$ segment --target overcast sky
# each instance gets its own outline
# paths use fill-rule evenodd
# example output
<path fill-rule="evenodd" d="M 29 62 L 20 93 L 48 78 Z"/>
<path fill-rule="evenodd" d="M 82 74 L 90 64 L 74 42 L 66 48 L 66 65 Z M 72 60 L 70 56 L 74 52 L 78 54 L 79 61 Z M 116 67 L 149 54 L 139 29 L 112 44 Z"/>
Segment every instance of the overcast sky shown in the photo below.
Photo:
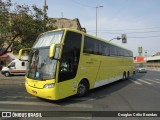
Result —
<path fill-rule="evenodd" d="M 105 6 L 102 8 L 98 8 L 98 37 L 108 40 L 109 40 L 116 37 L 121 35 L 122 34 L 127 34 L 128 39 L 127 44 L 122 44 L 121 41 L 115 40 L 112 41 L 112 42 L 129 49 L 133 51 L 135 56 L 138 55 L 138 47 L 142 46 L 143 48 L 143 55 L 145 55 L 145 51 L 147 51 L 147 55 L 151 55 L 157 52 L 160 52 L 160 0 L 47 0 L 48 10 L 48 16 L 54 18 L 61 18 L 63 14 L 64 19 L 65 18 L 72 19 L 77 18 L 80 20 L 81 26 L 86 28 L 87 32 L 88 33 L 94 35 L 95 35 L 96 27 L 96 6 Z M 41 8 L 43 8 L 44 2 L 44 0 L 12 0 L 12 2 L 16 2 L 20 4 L 26 4 L 30 6 L 35 5 L 36 5 Z"/>

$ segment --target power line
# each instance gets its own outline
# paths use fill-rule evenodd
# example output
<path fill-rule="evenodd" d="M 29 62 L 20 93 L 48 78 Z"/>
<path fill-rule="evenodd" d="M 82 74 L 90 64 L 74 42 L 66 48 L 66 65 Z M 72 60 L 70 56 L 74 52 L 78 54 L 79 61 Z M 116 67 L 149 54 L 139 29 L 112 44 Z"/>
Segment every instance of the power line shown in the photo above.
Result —
<path fill-rule="evenodd" d="M 154 29 L 159 29 L 160 27 L 150 27 L 146 28 L 141 28 L 129 29 L 112 29 L 100 30 L 98 31 L 122 31 L 135 30 L 141 30 Z M 96 31 L 94 30 L 87 30 L 90 31 Z"/>
<path fill-rule="evenodd" d="M 127 36 L 127 38 L 134 38 L 132 39 L 136 38 L 134 39 L 139 38 L 156 38 L 160 37 L 160 36 L 134 36 L 136 37 L 131 36 Z M 96 32 L 92 32 L 90 33 L 94 33 Z M 159 30 L 159 32 L 160 32 L 160 31 Z"/>
<path fill-rule="evenodd" d="M 126 37 L 129 38 L 155 38 L 160 37 L 160 36 L 146 36 L 140 37 L 141 36 L 137 37 Z"/>
<path fill-rule="evenodd" d="M 77 0 L 72 0 L 73 2 L 81 6 L 86 7 L 95 8 L 95 7 L 84 4 L 81 3 L 76 1 Z"/>
<path fill-rule="evenodd" d="M 160 31 L 146 31 L 142 32 L 138 31 L 140 32 L 124 32 L 127 34 L 134 34 L 137 33 L 135 34 L 139 33 L 137 34 L 146 33 L 151 33 L 160 32 Z M 102 33 L 115 34 L 122 34 L 124 33 L 119 33 L 107 32 L 103 31 L 105 32 L 99 32 L 97 33 Z M 93 33 L 92 31 L 88 31 L 88 32 L 92 32 Z"/>

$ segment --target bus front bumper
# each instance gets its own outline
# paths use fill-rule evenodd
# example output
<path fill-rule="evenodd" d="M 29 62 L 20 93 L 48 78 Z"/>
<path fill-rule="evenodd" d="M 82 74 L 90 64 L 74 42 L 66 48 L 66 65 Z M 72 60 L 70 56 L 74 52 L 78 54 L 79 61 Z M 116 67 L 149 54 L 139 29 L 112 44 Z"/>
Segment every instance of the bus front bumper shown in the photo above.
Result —
<path fill-rule="evenodd" d="M 53 100 L 58 100 L 56 89 L 55 87 L 53 88 L 42 88 L 44 89 L 35 88 L 31 86 L 28 85 L 27 82 L 25 82 L 25 86 L 28 93 L 32 94 L 34 96 L 46 99 Z"/>

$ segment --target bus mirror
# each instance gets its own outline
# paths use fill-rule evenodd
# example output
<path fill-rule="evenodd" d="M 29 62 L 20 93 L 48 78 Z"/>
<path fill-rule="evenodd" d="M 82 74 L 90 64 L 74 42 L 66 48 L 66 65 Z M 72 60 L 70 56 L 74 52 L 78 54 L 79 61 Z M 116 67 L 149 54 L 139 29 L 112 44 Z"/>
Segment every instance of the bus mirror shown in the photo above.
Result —
<path fill-rule="evenodd" d="M 21 49 L 19 50 L 18 59 L 21 60 L 22 52 L 24 50 Z"/>
<path fill-rule="evenodd" d="M 32 48 L 23 48 L 25 49 L 21 49 L 19 50 L 18 59 L 23 61 L 24 60 L 25 62 L 28 58 L 29 53 L 31 49 Z"/>
<path fill-rule="evenodd" d="M 59 52 L 61 44 L 52 44 L 50 47 L 49 54 L 49 58 L 53 58 L 58 59 L 59 55 Z"/>
<path fill-rule="evenodd" d="M 56 48 L 56 44 L 52 44 L 50 47 L 49 56 L 49 58 L 53 58 L 55 53 Z"/>

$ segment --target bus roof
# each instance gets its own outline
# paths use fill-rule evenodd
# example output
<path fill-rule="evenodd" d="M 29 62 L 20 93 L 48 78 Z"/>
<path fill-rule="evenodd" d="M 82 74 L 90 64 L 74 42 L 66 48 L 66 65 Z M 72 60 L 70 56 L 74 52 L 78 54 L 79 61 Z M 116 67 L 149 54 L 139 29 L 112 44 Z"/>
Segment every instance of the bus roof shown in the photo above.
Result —
<path fill-rule="evenodd" d="M 77 29 L 65 28 L 60 28 L 62 29 L 57 29 L 45 32 L 39 35 L 42 35 L 49 32 L 57 31 L 62 30 L 67 31 L 71 31 L 75 32 L 88 36 L 96 39 L 107 43 L 113 45 L 124 49 L 132 52 L 131 50 L 125 48 L 110 42 L 106 40 L 92 35 L 82 32 L 84 31 L 75 30 Z"/>

